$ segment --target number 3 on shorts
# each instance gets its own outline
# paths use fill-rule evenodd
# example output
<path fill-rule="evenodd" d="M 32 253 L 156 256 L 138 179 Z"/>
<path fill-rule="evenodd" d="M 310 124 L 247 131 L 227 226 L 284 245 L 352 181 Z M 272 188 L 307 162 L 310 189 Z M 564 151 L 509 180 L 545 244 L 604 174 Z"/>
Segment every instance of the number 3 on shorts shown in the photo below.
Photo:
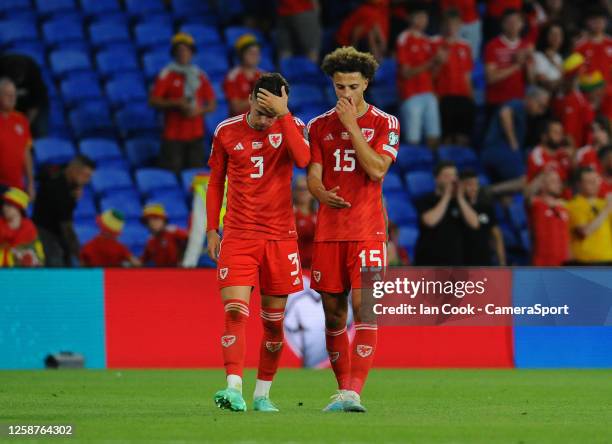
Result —
<path fill-rule="evenodd" d="M 299 269 L 300 269 L 298 253 L 292 253 L 288 255 L 288 258 L 291 263 L 295 268 L 290 274 L 291 276 L 295 276 L 299 274 Z"/>

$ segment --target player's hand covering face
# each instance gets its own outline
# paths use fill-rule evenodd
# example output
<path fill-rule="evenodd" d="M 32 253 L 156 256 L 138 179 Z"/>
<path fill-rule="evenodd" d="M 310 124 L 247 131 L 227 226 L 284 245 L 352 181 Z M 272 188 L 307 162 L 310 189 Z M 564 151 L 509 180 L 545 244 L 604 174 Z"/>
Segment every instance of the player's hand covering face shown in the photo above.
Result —
<path fill-rule="evenodd" d="M 285 87 L 281 86 L 281 96 L 278 96 L 267 90 L 262 88 L 258 91 L 256 99 L 259 106 L 266 110 L 272 115 L 276 117 L 280 117 L 289 113 L 288 104 L 288 98 Z"/>

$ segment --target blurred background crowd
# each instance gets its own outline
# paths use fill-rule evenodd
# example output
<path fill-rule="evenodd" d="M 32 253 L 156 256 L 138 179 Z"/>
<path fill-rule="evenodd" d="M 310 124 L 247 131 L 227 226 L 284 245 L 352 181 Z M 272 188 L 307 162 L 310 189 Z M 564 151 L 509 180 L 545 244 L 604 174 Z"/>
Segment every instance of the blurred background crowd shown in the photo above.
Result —
<path fill-rule="evenodd" d="M 321 57 L 338 46 L 351 45 L 374 54 L 381 65 L 367 92 L 367 101 L 400 118 L 402 143 L 398 158 L 382 183 L 389 220 L 389 261 L 391 265 L 602 265 L 612 263 L 612 39 L 608 34 L 611 6 L 607 1 L 533 0 L 345 1 L 315 0 L 0 0 L 0 262 L 0 266 L 215 266 L 202 252 L 208 158 L 213 130 L 222 119 L 247 111 L 250 90 L 263 71 L 280 71 L 290 82 L 290 109 L 305 122 L 335 106 L 334 88 L 318 67 Z M 317 205 L 308 191 L 303 170 L 295 170 L 294 203 L 303 267 L 309 267 Z"/>

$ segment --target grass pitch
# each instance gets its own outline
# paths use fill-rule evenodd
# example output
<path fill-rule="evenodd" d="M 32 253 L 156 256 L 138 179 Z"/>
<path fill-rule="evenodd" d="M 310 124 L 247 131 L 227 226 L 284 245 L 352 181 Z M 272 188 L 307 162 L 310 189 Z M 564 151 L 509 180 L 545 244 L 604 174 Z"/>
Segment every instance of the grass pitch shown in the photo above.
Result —
<path fill-rule="evenodd" d="M 321 413 L 335 386 L 331 370 L 280 370 L 272 390 L 272 398 L 281 409 L 279 414 L 263 414 L 258 412 L 236 413 L 218 410 L 212 402 L 213 393 L 224 386 L 224 373 L 218 370 L 78 371 L 0 371 L 0 421 L 6 434 L 6 424 L 74 424 L 76 433 L 71 439 L 39 438 L 36 442 L 231 442 L 254 443 L 290 442 L 371 443 L 389 442 L 404 443 L 612 443 L 612 377 L 609 371 L 563 370 L 374 370 L 371 374 L 362 397 L 364 405 L 370 410 L 367 414 Z M 245 395 L 250 408 L 255 374 L 250 370 L 245 376 Z M 5 435 L 0 442 L 34 442 L 23 438 L 9 438 Z"/>

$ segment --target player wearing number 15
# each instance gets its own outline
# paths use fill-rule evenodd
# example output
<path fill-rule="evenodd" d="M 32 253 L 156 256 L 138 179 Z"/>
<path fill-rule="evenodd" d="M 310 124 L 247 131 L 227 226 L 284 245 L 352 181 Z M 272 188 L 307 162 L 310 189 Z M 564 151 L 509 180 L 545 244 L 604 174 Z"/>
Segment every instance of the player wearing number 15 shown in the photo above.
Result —
<path fill-rule="evenodd" d="M 310 151 L 304 124 L 290 113 L 287 105 L 289 86 L 280 73 L 264 74 L 256 83 L 249 99 L 250 109 L 248 113 L 228 119 L 219 124 L 214 134 L 210 161 L 211 173 L 207 191 L 207 229 L 208 253 L 217 263 L 217 277 L 225 310 L 225 328 L 221 342 L 227 378 L 227 388 L 216 393 L 213 401 L 220 407 L 236 411 L 246 411 L 246 405 L 242 395 L 242 375 L 246 343 L 245 329 L 249 313 L 249 300 L 253 288 L 259 284 L 261 293 L 263 332 L 253 408 L 260 411 L 279 411 L 269 399 L 269 390 L 279 362 L 283 341 L 283 319 L 287 295 L 303 288 L 292 202 L 291 185 L 293 165 L 304 168 L 310 160 Z M 228 181 L 227 210 L 224 219 L 224 232 L 222 246 L 218 232 L 220 214 L 226 177 Z"/>
<path fill-rule="evenodd" d="M 398 119 L 365 102 L 364 93 L 378 66 L 372 54 L 359 52 L 351 47 L 343 47 L 326 56 L 321 67 L 332 80 L 338 100 L 335 108 L 313 119 L 308 125 L 312 154 L 312 159 L 308 175 L 308 185 L 311 192 L 320 202 L 313 250 L 311 287 L 322 294 L 326 321 L 326 345 L 339 390 L 325 411 L 339 410 L 365 412 L 360 400 L 360 393 L 372 363 L 376 345 L 377 329 L 375 319 L 365 318 L 365 314 L 360 312 L 361 292 L 361 267 L 386 266 L 386 217 L 382 199 L 382 184 L 384 176 L 398 154 L 399 130 Z M 348 291 L 352 290 L 352 302 L 356 332 L 351 351 L 346 328 Z"/>

